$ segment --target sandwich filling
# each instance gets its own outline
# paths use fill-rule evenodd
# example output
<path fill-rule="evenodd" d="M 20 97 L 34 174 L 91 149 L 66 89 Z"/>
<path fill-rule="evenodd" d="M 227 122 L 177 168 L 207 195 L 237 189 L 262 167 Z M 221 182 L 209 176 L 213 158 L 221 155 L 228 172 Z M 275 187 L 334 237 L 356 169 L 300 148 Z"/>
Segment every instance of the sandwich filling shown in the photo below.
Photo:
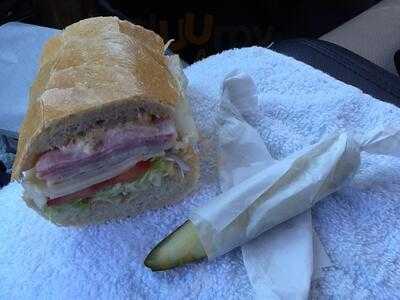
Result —
<path fill-rule="evenodd" d="M 183 175 L 190 170 L 189 166 L 174 154 L 177 144 L 178 134 L 173 120 L 169 118 L 161 118 L 145 113 L 141 113 L 136 121 L 113 128 L 107 129 L 94 129 L 87 134 L 65 145 L 42 154 L 39 158 L 34 168 L 24 173 L 23 183 L 28 194 L 35 202 L 38 207 L 42 209 L 52 208 L 79 202 L 80 204 L 88 202 L 88 198 L 96 199 L 107 191 L 105 197 L 112 198 L 113 186 L 118 186 L 119 193 L 128 192 L 129 186 L 137 188 L 151 184 L 159 184 L 163 176 L 174 175 Z M 125 189 L 120 189 L 122 184 Z"/>

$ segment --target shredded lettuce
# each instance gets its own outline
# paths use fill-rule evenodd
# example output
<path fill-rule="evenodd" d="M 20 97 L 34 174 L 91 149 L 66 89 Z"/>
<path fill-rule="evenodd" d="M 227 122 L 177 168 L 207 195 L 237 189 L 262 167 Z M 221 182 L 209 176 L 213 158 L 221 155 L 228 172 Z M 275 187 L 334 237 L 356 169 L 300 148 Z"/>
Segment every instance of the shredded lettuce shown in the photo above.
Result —
<path fill-rule="evenodd" d="M 92 201 L 105 201 L 114 203 L 118 200 L 119 196 L 123 195 L 134 194 L 142 191 L 147 190 L 154 186 L 159 187 L 161 186 L 163 177 L 170 175 L 174 172 L 174 163 L 165 159 L 164 157 L 159 157 L 151 159 L 152 165 L 150 169 L 139 179 L 135 181 L 128 183 L 122 183 L 117 184 L 112 187 L 96 193 Z"/>
<path fill-rule="evenodd" d="M 89 208 L 89 203 L 83 199 L 78 199 L 73 202 L 57 206 L 46 206 L 43 210 L 45 214 L 51 221 L 56 215 L 63 214 L 67 211 L 69 212 L 74 211 L 80 212 L 85 210 Z"/>

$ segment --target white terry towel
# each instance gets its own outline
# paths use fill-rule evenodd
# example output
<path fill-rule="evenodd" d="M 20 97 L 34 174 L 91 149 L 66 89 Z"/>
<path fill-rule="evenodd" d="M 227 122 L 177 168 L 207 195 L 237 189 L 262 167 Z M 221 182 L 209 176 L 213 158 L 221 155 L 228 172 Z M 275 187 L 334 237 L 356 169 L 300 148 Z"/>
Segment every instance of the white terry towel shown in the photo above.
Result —
<path fill-rule="evenodd" d="M 254 47 L 224 52 L 192 65 L 185 70 L 189 80 L 188 94 L 201 135 L 201 180 L 195 193 L 180 204 L 146 213 L 140 217 L 81 229 L 59 228 L 41 219 L 20 201 L 20 186 L 12 184 L 0 192 L 0 298 L 29 298 L 68 299 L 75 297 L 86 299 L 144 299 L 191 299 L 250 298 L 254 296 L 238 250 L 213 261 L 194 264 L 165 273 L 152 273 L 142 265 L 144 257 L 155 244 L 176 226 L 183 222 L 191 208 L 209 200 L 218 193 L 214 125 L 214 119 L 222 82 L 225 76 L 234 69 L 240 69 L 254 79 L 259 93 L 260 109 L 250 122 L 260 133 L 273 157 L 279 159 L 318 140 L 324 133 L 344 129 L 350 132 L 362 132 L 380 125 L 400 124 L 400 112 L 396 107 L 379 101 L 312 68 L 287 57 L 262 48 Z M 400 160 L 395 158 L 363 154 L 361 169 L 351 184 L 318 204 L 313 211 L 314 225 L 335 266 L 326 272 L 313 286 L 312 295 L 318 298 L 375 298 L 386 299 L 399 296 L 400 268 L 400 204 L 397 198 L 400 191 Z"/>

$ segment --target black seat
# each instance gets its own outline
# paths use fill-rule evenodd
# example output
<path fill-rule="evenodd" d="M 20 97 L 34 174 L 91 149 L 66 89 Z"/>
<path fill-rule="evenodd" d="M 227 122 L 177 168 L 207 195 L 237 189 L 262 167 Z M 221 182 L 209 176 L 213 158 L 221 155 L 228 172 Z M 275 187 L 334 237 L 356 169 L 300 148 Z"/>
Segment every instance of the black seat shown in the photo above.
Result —
<path fill-rule="evenodd" d="M 352 52 L 344 48 L 329 42 L 315 39 L 292 39 L 277 42 L 272 45 L 270 49 L 294 58 L 324 72 L 337 79 L 360 89 L 364 92 L 378 99 L 400 106 L 400 77 L 396 76 L 371 62 Z"/>

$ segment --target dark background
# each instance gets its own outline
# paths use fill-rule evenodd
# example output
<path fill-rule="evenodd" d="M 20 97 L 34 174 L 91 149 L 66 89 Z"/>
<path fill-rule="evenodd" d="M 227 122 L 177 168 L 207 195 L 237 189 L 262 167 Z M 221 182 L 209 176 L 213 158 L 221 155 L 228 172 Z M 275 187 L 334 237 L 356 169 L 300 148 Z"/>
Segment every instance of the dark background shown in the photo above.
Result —
<path fill-rule="evenodd" d="M 379 0 L 297 0 L 232 1 L 199 1 L 179 6 L 179 1 L 133 1 L 111 0 L 66 0 L 62 1 L 46 0 L 0 0 L 0 24 L 15 20 L 56 28 L 62 28 L 81 19 L 92 16 L 107 15 L 116 15 L 123 19 L 129 19 L 135 23 L 140 24 L 159 33 L 166 40 L 173 39 L 177 40 L 171 45 L 172 50 L 177 53 L 188 62 L 192 62 L 198 59 L 229 48 L 253 45 L 267 45 L 272 41 L 296 37 L 317 37 L 331 30 L 375 4 Z"/>

